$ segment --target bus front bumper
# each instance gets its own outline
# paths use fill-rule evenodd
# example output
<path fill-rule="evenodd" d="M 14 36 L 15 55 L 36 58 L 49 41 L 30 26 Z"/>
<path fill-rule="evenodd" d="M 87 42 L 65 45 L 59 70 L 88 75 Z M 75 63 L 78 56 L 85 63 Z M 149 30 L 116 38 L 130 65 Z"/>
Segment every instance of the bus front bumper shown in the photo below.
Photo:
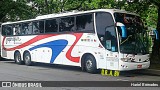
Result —
<path fill-rule="evenodd" d="M 119 65 L 119 70 L 122 71 L 136 70 L 141 69 L 145 69 L 149 68 L 150 64 L 150 61 L 146 62 L 120 62 Z"/>

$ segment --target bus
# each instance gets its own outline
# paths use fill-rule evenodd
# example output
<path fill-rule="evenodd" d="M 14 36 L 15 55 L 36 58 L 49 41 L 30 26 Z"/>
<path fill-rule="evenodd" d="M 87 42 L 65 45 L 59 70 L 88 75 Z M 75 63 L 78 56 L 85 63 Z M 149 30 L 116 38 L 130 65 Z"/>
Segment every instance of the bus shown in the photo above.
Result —
<path fill-rule="evenodd" d="M 84 70 L 90 73 L 95 73 L 97 69 L 101 69 L 114 70 L 124 71 L 142 69 L 146 69 L 150 66 L 149 53 L 147 45 L 147 42 L 144 37 L 148 37 L 145 33 L 145 29 L 141 19 L 138 15 L 123 10 L 113 9 L 96 9 L 98 10 L 82 11 L 76 11 L 56 14 L 52 14 L 39 16 L 33 19 L 13 22 L 7 22 L 2 24 L 1 39 L 1 55 L 3 58 L 15 60 L 16 64 L 22 64 L 31 65 L 35 62 L 66 65 L 75 66 L 81 67 L 83 71 Z"/>

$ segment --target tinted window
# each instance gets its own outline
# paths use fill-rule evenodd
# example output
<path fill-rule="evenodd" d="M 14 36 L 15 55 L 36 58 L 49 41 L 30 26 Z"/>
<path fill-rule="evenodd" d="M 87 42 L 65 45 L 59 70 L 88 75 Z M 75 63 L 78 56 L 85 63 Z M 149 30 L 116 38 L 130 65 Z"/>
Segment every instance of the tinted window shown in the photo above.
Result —
<path fill-rule="evenodd" d="M 45 25 L 45 31 L 46 33 L 57 32 L 58 30 L 58 23 L 57 19 L 52 19 L 50 20 L 46 20 Z"/>
<path fill-rule="evenodd" d="M 98 12 L 100 13 L 96 13 L 96 26 L 98 37 L 103 46 L 107 49 L 114 52 L 118 50 L 117 41 L 116 33 L 114 25 L 114 22 L 112 17 L 110 13 Z"/>
<path fill-rule="evenodd" d="M 21 24 L 14 24 L 13 27 L 13 31 L 14 35 L 20 35 L 21 33 Z"/>
<path fill-rule="evenodd" d="M 44 21 L 39 21 L 39 29 L 40 33 L 44 33 Z"/>
<path fill-rule="evenodd" d="M 26 23 L 22 23 L 22 33 L 20 34 L 32 34 L 32 22 L 24 22 Z"/>
<path fill-rule="evenodd" d="M 100 13 L 96 13 L 96 26 L 98 35 L 104 35 L 105 33 L 105 31 L 106 27 L 114 25 L 114 22 L 112 17 L 111 14 L 102 12 L 98 12 Z"/>
<path fill-rule="evenodd" d="M 93 18 L 92 14 L 88 14 L 84 15 L 78 16 L 76 18 L 76 31 L 83 31 L 90 30 L 94 30 L 93 27 Z"/>
<path fill-rule="evenodd" d="M 44 32 L 44 21 L 34 21 L 33 24 L 33 34 L 45 33 Z"/>
<path fill-rule="evenodd" d="M 114 52 L 119 50 L 118 49 L 117 37 L 116 33 L 115 28 L 114 26 L 109 26 L 111 27 L 107 27 L 105 33 L 105 42 L 106 46 L 105 44 L 106 49 L 107 49 Z"/>
<path fill-rule="evenodd" d="M 38 21 L 34 21 L 33 24 L 33 34 L 37 34 L 40 33 L 39 28 L 39 22 Z"/>
<path fill-rule="evenodd" d="M 65 31 L 74 31 L 74 17 L 69 17 L 65 18 L 61 18 L 60 23 L 59 30 L 60 32 Z"/>
<path fill-rule="evenodd" d="M 3 26 L 2 27 L 2 35 L 13 35 L 12 25 L 5 25 Z"/>

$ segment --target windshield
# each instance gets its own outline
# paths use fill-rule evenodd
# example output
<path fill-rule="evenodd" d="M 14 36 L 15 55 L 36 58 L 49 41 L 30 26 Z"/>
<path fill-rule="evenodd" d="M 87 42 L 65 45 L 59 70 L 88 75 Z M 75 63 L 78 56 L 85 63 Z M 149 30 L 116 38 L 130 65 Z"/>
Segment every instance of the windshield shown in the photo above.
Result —
<path fill-rule="evenodd" d="M 114 14 L 116 22 L 119 22 L 124 24 L 126 28 L 127 36 L 126 38 L 122 38 L 122 32 L 120 27 L 117 27 L 118 29 L 120 44 L 120 52 L 125 53 L 130 53 L 139 54 L 137 53 L 143 54 L 148 53 L 147 46 L 146 42 L 144 36 L 145 38 L 145 34 L 146 35 L 144 31 L 145 31 L 144 28 L 143 24 L 139 16 L 129 14 L 121 13 L 116 13 Z"/>

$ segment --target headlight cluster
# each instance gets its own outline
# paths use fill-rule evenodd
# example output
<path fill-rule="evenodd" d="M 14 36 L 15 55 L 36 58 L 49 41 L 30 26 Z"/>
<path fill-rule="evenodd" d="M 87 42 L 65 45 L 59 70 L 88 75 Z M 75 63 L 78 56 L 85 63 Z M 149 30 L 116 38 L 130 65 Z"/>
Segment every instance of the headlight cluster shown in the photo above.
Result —
<path fill-rule="evenodd" d="M 147 59 L 143 62 L 147 62 L 151 60 L 150 59 Z"/>

